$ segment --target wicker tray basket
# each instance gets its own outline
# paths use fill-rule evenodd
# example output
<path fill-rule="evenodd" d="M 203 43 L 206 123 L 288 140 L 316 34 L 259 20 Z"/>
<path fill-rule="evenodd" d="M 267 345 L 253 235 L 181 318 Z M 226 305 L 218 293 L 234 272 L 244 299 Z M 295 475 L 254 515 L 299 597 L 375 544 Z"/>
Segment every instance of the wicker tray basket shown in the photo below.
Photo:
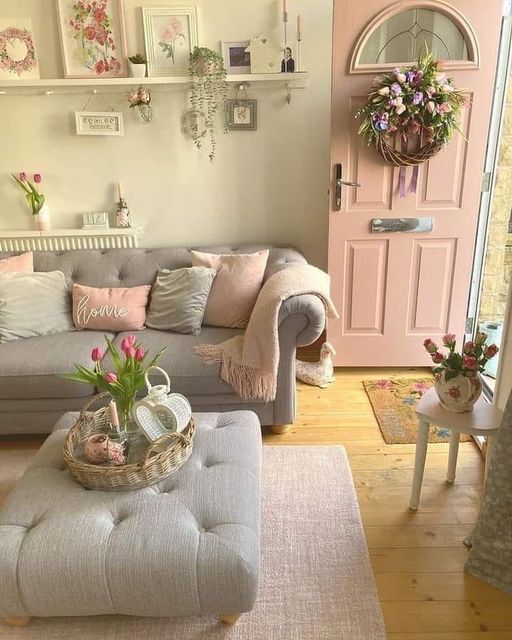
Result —
<path fill-rule="evenodd" d="M 163 436 L 149 445 L 144 457 L 136 463 L 117 466 L 101 466 L 88 463 L 78 458 L 79 451 L 83 446 L 84 440 L 93 434 L 106 431 L 109 415 L 108 407 L 104 407 L 93 413 L 87 411 L 95 401 L 109 395 L 104 393 L 93 397 L 83 407 L 76 423 L 69 431 L 65 441 L 63 453 L 65 462 L 74 478 L 86 488 L 107 491 L 127 491 L 147 487 L 161 481 L 178 468 L 188 459 L 192 452 L 195 427 L 193 418 L 181 433 L 172 432 Z M 163 451 L 155 452 L 162 444 L 167 445 Z"/>
<path fill-rule="evenodd" d="M 399 167 L 404 166 L 410 166 L 419 165 L 433 157 L 439 153 L 443 147 L 440 143 L 431 142 L 426 144 L 413 151 L 400 151 L 386 141 L 383 136 L 378 136 L 376 142 L 376 148 L 379 153 L 387 162 Z"/>

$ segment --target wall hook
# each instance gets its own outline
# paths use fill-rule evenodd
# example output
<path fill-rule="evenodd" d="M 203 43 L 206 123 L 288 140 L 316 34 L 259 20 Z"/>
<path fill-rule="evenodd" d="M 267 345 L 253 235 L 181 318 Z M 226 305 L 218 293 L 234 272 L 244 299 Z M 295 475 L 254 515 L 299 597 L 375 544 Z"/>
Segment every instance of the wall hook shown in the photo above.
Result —
<path fill-rule="evenodd" d="M 46 90 L 45 93 L 46 96 L 50 96 L 54 94 L 54 91 L 52 90 Z"/>

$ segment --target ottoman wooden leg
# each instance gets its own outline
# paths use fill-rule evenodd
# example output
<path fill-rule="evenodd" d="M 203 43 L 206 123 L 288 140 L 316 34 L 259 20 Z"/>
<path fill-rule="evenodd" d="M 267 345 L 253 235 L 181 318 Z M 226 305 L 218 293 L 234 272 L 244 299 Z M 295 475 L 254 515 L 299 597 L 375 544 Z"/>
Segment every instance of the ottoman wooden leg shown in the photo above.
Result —
<path fill-rule="evenodd" d="M 272 425 L 271 428 L 272 432 L 279 435 L 288 432 L 290 428 L 290 425 Z"/>
<path fill-rule="evenodd" d="M 5 617 L 4 619 L 4 623 L 9 626 L 14 627 L 24 627 L 28 625 L 31 619 L 31 617 L 23 617 L 19 616 L 21 617 Z"/>
<path fill-rule="evenodd" d="M 233 614 L 231 615 L 220 615 L 219 618 L 220 622 L 221 622 L 228 625 L 234 625 L 241 616 L 241 614 Z"/>

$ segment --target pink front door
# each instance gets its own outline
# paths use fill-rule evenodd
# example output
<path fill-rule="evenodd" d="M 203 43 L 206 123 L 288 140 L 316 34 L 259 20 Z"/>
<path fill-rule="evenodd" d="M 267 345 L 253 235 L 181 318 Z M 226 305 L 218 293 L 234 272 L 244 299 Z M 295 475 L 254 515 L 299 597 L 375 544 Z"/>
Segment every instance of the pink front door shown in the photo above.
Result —
<path fill-rule="evenodd" d="M 329 270 L 332 280 L 332 294 L 341 318 L 329 322 L 328 338 L 337 350 L 337 366 L 415 366 L 431 363 L 421 344 L 427 336 L 437 340 L 448 331 L 463 336 L 470 283 L 484 160 L 498 51 L 503 0 L 453 0 L 450 6 L 443 2 L 410 0 L 394 4 L 387 0 L 335 0 L 333 53 L 332 140 L 333 193 L 329 225 Z M 411 52 L 424 31 L 431 44 L 452 60 L 446 62 L 446 72 L 453 76 L 455 85 L 468 91 L 472 106 L 466 109 L 461 124 L 465 137 L 456 134 L 447 148 L 420 167 L 416 193 L 399 198 L 398 169 L 388 164 L 358 136 L 356 114 L 377 74 L 415 60 Z M 432 221 L 432 230 L 427 232 L 371 232 L 371 220 L 426 218 Z M 361 187 L 343 186 L 338 211 L 334 195 L 335 166 L 341 165 L 343 180 L 359 182 Z M 407 178 L 408 187 L 412 171 L 409 167 Z"/>

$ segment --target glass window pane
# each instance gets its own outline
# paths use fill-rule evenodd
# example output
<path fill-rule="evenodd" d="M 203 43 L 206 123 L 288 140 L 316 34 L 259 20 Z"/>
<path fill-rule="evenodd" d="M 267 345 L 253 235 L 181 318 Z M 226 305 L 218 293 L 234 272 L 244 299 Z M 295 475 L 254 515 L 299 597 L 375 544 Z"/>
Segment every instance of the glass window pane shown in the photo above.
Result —
<path fill-rule="evenodd" d="M 372 32 L 361 52 L 357 64 L 408 63 L 413 63 L 428 50 L 433 52 L 435 56 L 443 60 L 468 60 L 468 48 L 463 34 L 457 25 L 447 16 L 439 12 L 428 9 L 410 9 L 392 16 Z"/>

